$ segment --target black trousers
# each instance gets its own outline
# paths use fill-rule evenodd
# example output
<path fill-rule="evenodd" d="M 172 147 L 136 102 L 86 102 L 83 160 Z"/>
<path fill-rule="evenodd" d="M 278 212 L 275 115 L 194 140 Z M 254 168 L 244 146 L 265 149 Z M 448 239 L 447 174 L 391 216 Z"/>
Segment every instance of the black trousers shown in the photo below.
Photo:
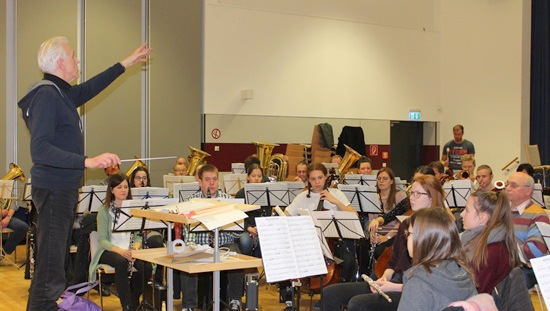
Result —
<path fill-rule="evenodd" d="M 36 257 L 34 275 L 30 286 L 27 310 L 46 311 L 58 311 L 56 301 L 66 288 L 65 267 L 65 262 L 67 258 L 69 245 L 69 239 L 78 200 L 78 189 L 51 190 L 38 188 L 33 186 L 32 191 L 33 201 L 37 211 L 36 243 L 35 247 Z"/>
<path fill-rule="evenodd" d="M 104 251 L 99 259 L 99 263 L 103 263 L 112 266 L 115 270 L 115 284 L 123 310 L 135 310 L 139 305 L 139 298 L 142 293 L 144 280 L 151 278 L 151 265 L 140 260 L 134 261 L 134 266 L 137 271 L 132 273 L 131 279 L 128 278 L 128 260 L 115 252 L 108 251 Z"/>
<path fill-rule="evenodd" d="M 387 292 L 386 294 L 392 299 L 392 303 L 388 303 L 384 298 L 377 293 L 372 293 L 367 282 L 359 282 L 357 283 L 344 283 L 334 284 L 324 288 L 322 297 L 323 301 L 323 310 L 328 311 L 340 311 L 342 306 L 347 306 L 348 311 L 356 311 L 371 310 L 375 311 L 396 310 L 400 300 L 401 292 Z"/>

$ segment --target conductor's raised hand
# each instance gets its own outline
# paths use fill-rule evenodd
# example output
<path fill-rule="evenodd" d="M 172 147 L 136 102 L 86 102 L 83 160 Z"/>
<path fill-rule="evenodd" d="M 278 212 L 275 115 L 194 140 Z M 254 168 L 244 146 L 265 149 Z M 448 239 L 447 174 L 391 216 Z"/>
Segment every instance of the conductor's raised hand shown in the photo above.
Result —
<path fill-rule="evenodd" d="M 138 63 L 147 61 L 148 57 L 151 53 L 152 49 L 150 48 L 146 48 L 147 43 L 144 43 L 139 47 L 130 55 L 121 61 L 120 60 L 121 65 L 122 65 L 126 68 L 130 67 Z"/>
<path fill-rule="evenodd" d="M 115 166 L 120 164 L 120 160 L 118 156 L 116 154 L 108 153 L 104 153 L 102 154 L 92 158 L 86 158 L 85 161 L 85 167 L 88 168 L 104 168 L 112 166 Z"/>

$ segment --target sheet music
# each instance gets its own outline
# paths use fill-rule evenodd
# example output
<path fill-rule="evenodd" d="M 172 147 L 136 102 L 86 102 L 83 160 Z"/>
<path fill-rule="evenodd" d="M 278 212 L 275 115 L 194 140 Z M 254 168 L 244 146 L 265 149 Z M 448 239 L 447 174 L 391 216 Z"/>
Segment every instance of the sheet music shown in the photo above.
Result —
<path fill-rule="evenodd" d="M 348 185 L 357 184 L 365 185 L 375 187 L 377 183 L 377 179 L 376 175 L 351 174 L 345 174 L 345 180 Z"/>
<path fill-rule="evenodd" d="M 267 183 L 249 183 L 245 184 L 245 194 L 246 202 L 249 204 L 264 206 L 288 206 L 290 203 L 287 184 L 283 182 L 269 182 Z"/>
<path fill-rule="evenodd" d="M 13 198 L 13 192 L 15 184 L 15 180 L 0 180 L 0 198 L 3 199 L 8 199 Z"/>
<path fill-rule="evenodd" d="M 395 177 L 395 182 L 397 190 L 402 190 L 400 191 L 406 192 L 407 185 L 407 181 L 405 180 L 401 180 L 401 178 L 399 177 Z"/>
<path fill-rule="evenodd" d="M 30 177 L 24 185 L 23 194 L 23 201 L 32 201 L 32 190 L 31 179 Z"/>
<path fill-rule="evenodd" d="M 200 221 L 208 230 L 212 230 L 216 228 L 219 228 L 237 221 L 245 219 L 248 215 L 244 212 L 234 208 L 229 209 L 225 209 L 219 213 L 210 213 L 206 215 L 200 215 L 191 217 Z M 222 208 L 226 206 L 222 206 Z"/>
<path fill-rule="evenodd" d="M 443 186 L 446 195 L 445 199 L 449 207 L 465 207 L 466 202 L 470 195 L 472 190 L 472 182 L 467 179 L 465 180 L 451 180 L 446 182 Z"/>
<path fill-rule="evenodd" d="M 190 183 L 183 183 L 173 184 L 174 193 L 173 194 L 174 198 L 178 198 L 180 202 L 186 201 L 190 196 L 200 191 L 200 187 L 198 183 L 199 182 L 194 182 Z"/>
<path fill-rule="evenodd" d="M 343 238 L 354 239 L 365 238 L 364 231 L 359 220 L 358 215 L 354 212 L 328 210 L 330 211 L 310 211 L 310 213 L 316 226 L 321 228 L 325 237 L 330 238 L 340 238 L 335 223 L 336 220 Z"/>
<path fill-rule="evenodd" d="M 120 209 L 121 212 L 115 224 L 113 222 L 113 231 L 134 231 L 141 230 L 144 218 L 131 216 L 130 209 L 141 209 L 146 206 L 150 208 L 160 207 L 177 203 L 177 199 L 165 199 L 151 198 L 153 199 L 135 200 L 124 200 Z M 154 221 L 149 219 L 145 219 L 144 229 L 163 229 L 167 227 L 165 223 L 158 221 Z"/>
<path fill-rule="evenodd" d="M 97 213 L 99 208 L 104 204 L 107 190 L 107 186 L 93 185 L 89 186 L 84 186 L 79 189 L 79 197 L 77 210 L 77 214 L 81 214 L 87 211 L 94 213 Z"/>
<path fill-rule="evenodd" d="M 292 182 L 288 181 L 289 182 L 284 182 L 287 184 L 288 190 L 289 202 L 292 202 L 298 194 L 299 194 L 304 191 L 305 187 L 305 185 L 304 183 L 300 181 L 296 182 Z"/>
<path fill-rule="evenodd" d="M 159 198 L 168 198 L 168 189 L 166 188 L 154 187 L 141 187 L 139 188 L 132 188 L 131 190 L 132 194 L 132 198 L 134 199 Z"/>
<path fill-rule="evenodd" d="M 540 183 L 536 183 L 535 185 L 534 183 L 534 190 L 531 197 L 533 201 L 542 207 L 545 208 L 545 203 L 543 193 L 543 189 L 541 184 Z"/>
<path fill-rule="evenodd" d="M 185 183 L 196 182 L 196 180 L 195 176 L 183 176 L 167 175 L 163 175 L 163 187 L 168 189 L 169 196 L 173 194 L 173 185 L 179 183 Z"/>
<path fill-rule="evenodd" d="M 315 228 L 319 241 L 321 245 L 321 249 L 324 257 L 325 257 L 329 259 L 334 260 L 334 258 L 332 254 L 332 252 L 327 242 L 323 232 L 322 228 L 318 226 L 315 226 Z M 306 216 L 311 217 L 311 214 L 309 210 L 304 209 L 300 209 L 299 215 L 302 216 Z"/>
<path fill-rule="evenodd" d="M 547 308 L 548 308 L 547 302 L 550 302 L 550 254 L 542 257 L 531 259 L 531 264 L 536 277 L 537 282 L 542 294 Z"/>
<path fill-rule="evenodd" d="M 269 283 L 274 282 L 308 276 L 326 274 L 327 270 L 322 254 L 320 244 L 311 218 L 307 216 L 297 216 L 295 217 L 258 217 L 256 220 L 260 242 L 262 246 L 262 258 L 266 274 L 266 278 Z"/>
<path fill-rule="evenodd" d="M 243 232 L 244 230 L 244 219 L 233 222 L 226 225 L 219 227 L 220 231 L 233 232 Z M 199 232 L 210 231 L 208 228 L 201 223 L 191 225 L 190 231 L 193 232 Z"/>
<path fill-rule="evenodd" d="M 225 174 L 223 177 L 224 180 L 225 190 L 226 193 L 234 196 L 247 182 L 247 174 Z"/>
<path fill-rule="evenodd" d="M 408 218 L 411 216 L 409 216 L 398 215 L 395 217 L 399 220 L 398 221 L 402 223 L 404 221 Z"/>
<path fill-rule="evenodd" d="M 379 197 L 377 191 L 376 187 L 364 185 L 356 184 L 345 185 L 340 183 L 337 188 L 342 191 L 356 211 L 360 212 L 373 213 L 382 213 L 382 209 Z"/>
<path fill-rule="evenodd" d="M 549 247 L 550 249 L 550 224 L 549 224 L 542 222 L 536 222 L 536 224 L 548 248 Z"/>
<path fill-rule="evenodd" d="M 245 166 L 244 163 L 232 163 L 231 166 L 231 170 L 233 174 L 246 174 Z"/>

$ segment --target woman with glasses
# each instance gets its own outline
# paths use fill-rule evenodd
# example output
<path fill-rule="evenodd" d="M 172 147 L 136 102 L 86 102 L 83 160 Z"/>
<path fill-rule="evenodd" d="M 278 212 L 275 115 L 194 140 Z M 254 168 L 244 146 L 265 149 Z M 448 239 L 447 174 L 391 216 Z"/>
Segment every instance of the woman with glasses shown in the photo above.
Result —
<path fill-rule="evenodd" d="M 378 294 L 372 291 L 371 287 L 366 283 L 343 283 L 327 286 L 323 291 L 323 310 L 334 311 L 340 310 L 341 306 L 346 305 L 349 311 L 362 310 L 395 310 L 399 304 L 399 300 L 403 286 L 402 283 L 403 273 L 411 267 L 411 261 L 408 255 L 405 230 L 409 225 L 409 217 L 399 227 L 398 232 L 394 240 L 392 256 L 384 273 L 376 282 L 393 301 L 390 303 Z M 425 175 L 415 179 L 411 188 L 410 204 L 414 215 L 415 212 L 426 208 L 438 206 L 443 206 L 444 192 L 440 183 L 434 176 L 429 175 Z"/>
<path fill-rule="evenodd" d="M 406 232 L 408 253 L 412 259 L 412 267 L 405 271 L 403 278 L 402 293 L 397 311 L 406 311 L 442 310 L 455 301 L 463 301 L 477 294 L 474 281 L 463 251 L 456 225 L 450 214 L 444 208 L 434 207 L 417 211 L 412 215 Z"/>
<path fill-rule="evenodd" d="M 130 187 L 132 188 L 147 187 L 151 187 L 149 173 L 146 167 L 138 167 L 132 172 L 130 180 Z"/>
<path fill-rule="evenodd" d="M 89 268 L 89 276 L 90 282 L 95 282 L 97 268 L 102 264 L 106 264 L 115 268 L 115 284 L 123 310 L 135 310 L 139 304 L 139 298 L 142 292 L 142 279 L 145 274 L 145 279 L 149 279 L 151 272 L 151 266 L 139 260 L 135 260 L 132 256 L 132 250 L 139 249 L 142 243 L 142 238 L 138 232 L 113 232 L 113 224 L 116 223 L 120 213 L 118 210 L 122 205 L 123 201 L 132 197 L 127 177 L 122 174 L 116 174 L 110 177 L 107 189 L 106 197 L 104 206 L 99 208 L 97 216 L 97 227 L 99 247 L 93 256 Z M 137 271 L 132 273 L 129 271 L 133 266 Z"/>
<path fill-rule="evenodd" d="M 461 213 L 465 230 L 461 238 L 467 255 L 468 261 L 475 274 L 478 292 L 490 294 L 495 286 L 507 276 L 513 268 L 519 265 L 519 261 L 512 217 L 509 200 L 504 192 L 499 193 L 478 191 L 471 194 L 466 203 L 465 209 Z"/>

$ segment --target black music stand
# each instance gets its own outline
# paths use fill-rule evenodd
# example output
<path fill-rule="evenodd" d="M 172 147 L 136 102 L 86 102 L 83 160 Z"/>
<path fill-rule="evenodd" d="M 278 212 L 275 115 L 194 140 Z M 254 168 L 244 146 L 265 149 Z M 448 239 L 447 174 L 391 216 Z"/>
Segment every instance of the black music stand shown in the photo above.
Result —
<path fill-rule="evenodd" d="M 534 190 L 531 198 L 532 198 L 533 201 L 539 205 L 544 208 L 546 208 L 546 206 L 543 192 L 543 188 L 541 184 L 539 183 L 535 183 L 534 186 Z"/>
<path fill-rule="evenodd" d="M 472 190 L 472 182 L 467 179 L 465 180 L 453 180 L 447 181 L 443 186 L 444 191 L 445 189 L 446 195 L 445 199 L 449 208 L 465 208 L 466 202 L 470 195 Z"/>
<path fill-rule="evenodd" d="M 178 198 L 179 202 L 183 202 L 188 200 L 189 197 L 201 191 L 200 187 L 197 182 L 193 182 L 191 183 L 181 183 L 173 184 L 173 188 L 174 198 Z"/>
<path fill-rule="evenodd" d="M 289 203 L 290 202 L 291 203 L 296 197 L 298 195 L 306 189 L 304 183 L 300 181 L 296 181 L 298 182 L 285 182 L 288 188 Z"/>
<path fill-rule="evenodd" d="M 288 206 L 290 203 L 288 188 L 287 183 L 272 182 L 267 183 L 249 183 L 245 184 L 245 198 L 247 203 L 253 205 L 267 206 L 271 207 L 276 206 Z"/>
<path fill-rule="evenodd" d="M 79 198 L 77 212 L 78 215 L 81 215 L 86 212 L 97 213 L 100 206 L 104 204 L 107 188 L 107 186 L 95 185 L 90 186 L 83 186 L 79 191 Z"/>
<path fill-rule="evenodd" d="M 360 185 L 375 186 L 377 182 L 376 175 L 351 174 L 345 174 L 344 181 L 345 179 L 345 184 L 351 185 L 360 184 Z"/>
<path fill-rule="evenodd" d="M 134 200 L 139 199 L 147 199 L 154 198 L 163 199 L 168 198 L 169 194 L 169 192 L 168 188 L 154 187 L 141 187 L 139 188 L 132 188 L 132 196 Z"/>

